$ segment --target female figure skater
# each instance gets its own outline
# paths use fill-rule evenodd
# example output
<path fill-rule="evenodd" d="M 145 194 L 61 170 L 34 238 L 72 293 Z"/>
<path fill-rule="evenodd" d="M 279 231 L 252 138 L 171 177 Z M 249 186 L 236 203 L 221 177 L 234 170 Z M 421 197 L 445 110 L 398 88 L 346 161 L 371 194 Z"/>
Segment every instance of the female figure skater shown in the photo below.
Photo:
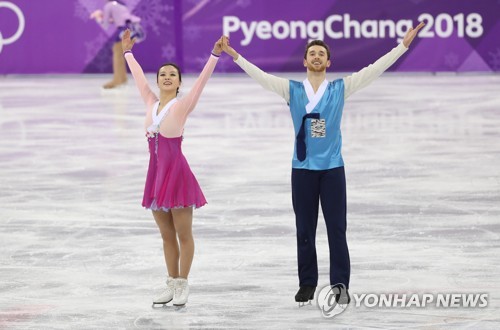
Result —
<path fill-rule="evenodd" d="M 165 304 L 173 300 L 173 305 L 180 306 L 187 302 L 189 292 L 188 277 L 194 254 L 194 243 L 192 233 L 193 208 L 198 208 L 206 204 L 205 198 L 181 150 L 183 129 L 188 116 L 193 110 L 207 81 L 212 74 L 222 50 L 222 38 L 215 43 L 212 54 L 190 92 L 186 96 L 179 100 L 177 96 L 181 82 L 181 72 L 175 64 L 170 63 L 162 64 L 157 73 L 157 84 L 160 91 L 159 99 L 153 92 L 148 85 L 142 69 L 131 52 L 135 40 L 131 38 L 131 34 L 128 29 L 121 38 L 124 56 L 147 108 L 145 123 L 146 134 L 149 146 L 150 158 L 142 205 L 146 208 L 152 210 L 153 216 L 159 228 L 163 241 L 164 255 L 168 272 L 167 287 L 161 294 L 153 299 L 153 304 Z"/>
<path fill-rule="evenodd" d="M 103 9 L 94 11 L 90 16 L 91 19 L 95 19 L 97 23 L 101 24 L 105 30 L 107 29 L 110 23 L 116 25 L 117 29 L 115 36 L 115 42 L 112 49 L 113 53 L 113 79 L 102 87 L 105 89 L 112 89 L 127 82 L 127 74 L 125 61 L 122 55 L 121 42 L 121 38 L 125 30 L 127 29 L 131 30 L 131 37 L 136 39 L 136 43 L 145 39 L 145 34 L 140 24 L 140 18 L 131 14 L 129 10 L 122 1 L 114 0 L 107 0 L 107 2 Z"/>

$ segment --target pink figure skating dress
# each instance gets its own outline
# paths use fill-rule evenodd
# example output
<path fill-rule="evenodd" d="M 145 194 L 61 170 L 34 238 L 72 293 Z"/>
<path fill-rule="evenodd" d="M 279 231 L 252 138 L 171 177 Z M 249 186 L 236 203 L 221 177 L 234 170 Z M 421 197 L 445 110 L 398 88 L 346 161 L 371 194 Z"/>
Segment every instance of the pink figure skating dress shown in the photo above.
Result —
<path fill-rule="evenodd" d="M 214 70 L 218 57 L 212 55 L 209 59 L 188 95 L 179 100 L 173 98 L 162 110 L 158 115 L 158 98 L 150 89 L 141 67 L 130 52 L 125 57 L 141 95 L 147 107 L 145 124 L 150 156 L 149 164 L 142 204 L 146 209 L 168 211 L 173 208 L 179 208 L 190 207 L 199 208 L 207 203 L 202 191 L 182 152 L 183 129 L 188 116 L 194 108 L 206 83 Z"/>

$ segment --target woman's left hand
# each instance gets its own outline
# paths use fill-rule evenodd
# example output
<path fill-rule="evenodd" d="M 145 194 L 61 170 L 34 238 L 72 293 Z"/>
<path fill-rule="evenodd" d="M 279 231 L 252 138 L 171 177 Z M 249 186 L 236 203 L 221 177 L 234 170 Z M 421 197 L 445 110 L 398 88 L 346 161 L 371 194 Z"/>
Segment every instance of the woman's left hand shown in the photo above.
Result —
<path fill-rule="evenodd" d="M 218 56 L 222 53 L 222 44 L 224 36 L 223 36 L 217 40 L 214 45 L 214 47 L 212 51 L 212 53 Z"/>

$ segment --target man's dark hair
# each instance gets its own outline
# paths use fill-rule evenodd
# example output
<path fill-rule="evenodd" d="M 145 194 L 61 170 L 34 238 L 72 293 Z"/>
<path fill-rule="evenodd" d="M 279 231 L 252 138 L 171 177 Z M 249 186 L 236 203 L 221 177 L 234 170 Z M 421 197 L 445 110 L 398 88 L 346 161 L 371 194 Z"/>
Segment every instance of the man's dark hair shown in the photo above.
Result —
<path fill-rule="evenodd" d="M 307 54 L 310 47 L 318 45 L 319 46 L 321 46 L 325 48 L 327 52 L 327 59 L 330 60 L 330 57 L 331 55 L 329 47 L 324 41 L 320 40 L 313 40 L 307 44 L 304 55 L 304 59 L 307 59 Z"/>

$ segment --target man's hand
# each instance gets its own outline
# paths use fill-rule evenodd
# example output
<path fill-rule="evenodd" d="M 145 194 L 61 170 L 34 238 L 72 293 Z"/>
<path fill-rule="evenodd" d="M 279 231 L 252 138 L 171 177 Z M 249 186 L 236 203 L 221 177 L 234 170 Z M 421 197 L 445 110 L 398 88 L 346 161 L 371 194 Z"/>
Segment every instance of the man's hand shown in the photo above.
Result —
<path fill-rule="evenodd" d="M 237 60 L 239 55 L 230 45 L 229 42 L 229 37 L 224 36 L 222 42 L 222 50 L 233 58 L 233 60 Z"/>
<path fill-rule="evenodd" d="M 419 31 L 425 24 L 424 22 L 420 22 L 420 23 L 415 29 L 412 27 L 408 30 L 403 40 L 403 44 L 407 49 L 413 40 L 417 35 Z"/>

